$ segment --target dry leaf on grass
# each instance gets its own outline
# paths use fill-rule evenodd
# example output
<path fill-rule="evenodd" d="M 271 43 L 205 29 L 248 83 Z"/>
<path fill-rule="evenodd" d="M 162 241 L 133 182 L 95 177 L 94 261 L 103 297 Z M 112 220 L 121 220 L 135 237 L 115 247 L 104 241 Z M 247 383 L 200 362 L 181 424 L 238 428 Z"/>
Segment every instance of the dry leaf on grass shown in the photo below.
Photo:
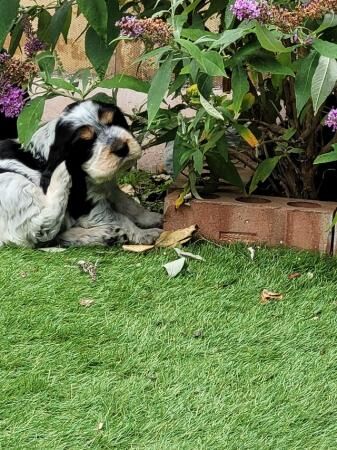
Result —
<path fill-rule="evenodd" d="M 157 240 L 154 247 L 174 248 L 181 244 L 189 241 L 197 230 L 197 225 L 193 225 L 186 228 L 180 229 L 173 231 L 164 231 Z"/>
<path fill-rule="evenodd" d="M 201 261 L 205 261 L 205 259 L 199 255 L 196 255 L 192 253 L 184 251 L 178 248 L 174 248 L 175 251 L 179 257 L 185 257 Z"/>
<path fill-rule="evenodd" d="M 267 289 L 264 289 L 261 294 L 261 298 L 260 300 L 262 304 L 266 304 L 271 302 L 274 301 L 278 301 L 283 299 L 283 295 L 282 293 L 278 293 L 266 290 Z"/>
<path fill-rule="evenodd" d="M 91 306 L 96 302 L 92 299 L 88 299 L 84 298 L 79 300 L 79 304 L 84 307 L 89 307 Z"/>
<path fill-rule="evenodd" d="M 82 271 L 86 273 L 90 276 L 93 281 L 96 281 L 97 277 L 96 264 L 95 265 L 89 262 L 81 260 L 82 261 L 78 261 L 78 264 Z"/>
<path fill-rule="evenodd" d="M 251 260 L 253 260 L 255 256 L 255 249 L 252 247 L 248 247 L 247 249 L 249 253 Z"/>
<path fill-rule="evenodd" d="M 288 277 L 289 280 L 294 279 L 301 277 L 301 273 L 295 272 L 296 273 L 289 274 Z"/>
<path fill-rule="evenodd" d="M 124 185 L 119 185 L 120 190 L 129 195 L 132 197 L 134 197 L 136 193 L 136 191 L 134 187 L 130 184 L 122 184 Z"/>
<path fill-rule="evenodd" d="M 176 260 L 172 261 L 168 263 L 163 266 L 166 270 L 170 278 L 172 278 L 178 275 L 182 270 L 185 264 L 186 260 L 187 259 L 183 257 Z"/>
<path fill-rule="evenodd" d="M 123 250 L 138 253 L 143 253 L 154 248 L 154 245 L 124 245 L 122 246 Z"/>
<path fill-rule="evenodd" d="M 196 225 L 189 226 L 191 227 L 176 230 L 174 231 L 165 231 L 161 234 L 157 240 L 154 245 L 123 245 L 123 250 L 137 253 L 141 253 L 146 252 L 154 248 L 173 248 L 186 243 L 189 242 L 198 228 Z"/>
<path fill-rule="evenodd" d="M 44 248 L 39 248 L 39 250 L 45 252 L 56 253 L 63 252 L 67 250 L 66 248 L 58 247 L 46 247 Z"/>

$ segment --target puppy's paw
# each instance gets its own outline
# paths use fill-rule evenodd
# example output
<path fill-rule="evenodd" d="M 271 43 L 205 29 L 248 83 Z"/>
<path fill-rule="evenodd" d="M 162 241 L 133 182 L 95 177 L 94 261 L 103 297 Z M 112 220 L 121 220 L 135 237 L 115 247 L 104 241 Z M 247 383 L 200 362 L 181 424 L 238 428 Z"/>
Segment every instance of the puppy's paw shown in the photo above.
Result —
<path fill-rule="evenodd" d="M 65 162 L 61 162 L 56 168 L 52 175 L 51 176 L 50 185 L 52 185 L 55 190 L 56 188 L 69 190 L 71 186 L 71 177 L 67 169 L 66 164 Z"/>
<path fill-rule="evenodd" d="M 139 227 L 144 229 L 153 228 L 157 228 L 161 227 L 163 219 L 162 215 L 158 213 L 154 212 L 146 211 L 137 217 L 135 222 Z"/>
<path fill-rule="evenodd" d="M 149 245 L 154 244 L 162 232 L 164 230 L 156 228 L 150 228 L 152 229 L 140 230 L 137 232 L 133 238 L 133 243 L 136 244 L 142 244 Z"/>

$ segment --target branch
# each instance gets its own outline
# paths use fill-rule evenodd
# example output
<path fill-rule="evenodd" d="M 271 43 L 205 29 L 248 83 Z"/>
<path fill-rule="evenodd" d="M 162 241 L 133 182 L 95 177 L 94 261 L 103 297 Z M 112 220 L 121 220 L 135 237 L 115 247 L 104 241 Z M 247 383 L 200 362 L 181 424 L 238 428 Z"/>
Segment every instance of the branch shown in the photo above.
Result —
<path fill-rule="evenodd" d="M 337 143 L 337 131 L 336 133 L 332 139 L 323 147 L 319 153 L 319 154 L 323 154 L 329 152 L 332 145 L 336 143 Z"/>
<path fill-rule="evenodd" d="M 244 154 L 234 150 L 230 150 L 229 152 L 231 156 L 241 162 L 246 166 L 251 169 L 255 171 L 256 170 L 256 166 L 252 160 L 246 155 L 244 155 Z"/>

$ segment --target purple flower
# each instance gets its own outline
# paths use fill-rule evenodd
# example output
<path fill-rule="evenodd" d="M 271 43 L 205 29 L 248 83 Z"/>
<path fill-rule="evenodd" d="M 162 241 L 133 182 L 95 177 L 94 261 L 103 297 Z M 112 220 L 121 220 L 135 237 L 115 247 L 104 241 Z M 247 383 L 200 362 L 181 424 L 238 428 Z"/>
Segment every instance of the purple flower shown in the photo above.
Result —
<path fill-rule="evenodd" d="M 329 127 L 332 128 L 332 131 L 335 132 L 337 131 L 337 108 L 332 108 L 328 114 L 324 124 Z"/>
<path fill-rule="evenodd" d="M 18 116 L 22 110 L 25 102 L 25 95 L 24 90 L 20 88 L 9 84 L 4 84 L 1 90 L 0 97 L 0 112 L 4 114 L 8 118 L 13 118 Z"/>
<path fill-rule="evenodd" d="M 236 17 L 238 19 L 242 21 L 242 20 L 247 19 L 255 19 L 259 17 L 261 12 L 261 10 L 259 4 L 256 0 L 236 0 L 234 4 L 230 8 L 232 12 Z"/>
<path fill-rule="evenodd" d="M 137 38 L 143 34 L 144 30 L 144 29 L 139 22 L 139 21 L 136 17 L 132 16 L 126 16 L 122 18 L 121 18 L 115 25 L 120 28 L 121 35 L 126 36 L 132 38 Z"/>
<path fill-rule="evenodd" d="M 10 59 L 10 55 L 5 51 L 1 53 L 0 54 L 0 65 L 5 63 Z"/>
<path fill-rule="evenodd" d="M 45 44 L 37 37 L 32 34 L 30 35 L 29 35 L 27 40 L 25 44 L 24 45 L 24 50 L 26 54 L 29 58 L 33 57 L 36 53 L 44 49 L 45 48 Z"/>

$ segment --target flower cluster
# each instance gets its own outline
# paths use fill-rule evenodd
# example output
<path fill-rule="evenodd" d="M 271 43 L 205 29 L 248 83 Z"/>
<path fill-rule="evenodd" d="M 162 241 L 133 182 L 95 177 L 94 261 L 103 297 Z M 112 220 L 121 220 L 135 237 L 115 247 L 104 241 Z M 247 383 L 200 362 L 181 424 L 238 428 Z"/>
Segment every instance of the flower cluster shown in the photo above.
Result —
<path fill-rule="evenodd" d="M 32 76 L 37 75 L 37 67 L 32 61 L 22 61 L 16 58 L 12 58 L 8 53 L 2 52 L 0 55 L 0 113 L 4 114 L 7 117 L 17 117 L 23 108 L 25 101 L 25 93 L 24 88 L 28 83 Z"/>
<path fill-rule="evenodd" d="M 25 93 L 23 89 L 19 87 L 8 84 L 4 84 L 0 89 L 0 112 L 4 114 L 8 118 L 14 118 L 18 116 L 23 108 L 25 101 Z"/>
<path fill-rule="evenodd" d="M 337 130 L 337 108 L 332 108 L 334 109 L 331 109 L 325 121 L 325 125 L 333 129 L 331 130 L 334 132 L 336 132 Z"/>
<path fill-rule="evenodd" d="M 255 19 L 259 17 L 261 12 L 260 5 L 256 0 L 236 0 L 232 6 L 230 8 L 235 17 L 240 20 L 251 19 Z"/>
<path fill-rule="evenodd" d="M 325 14 L 329 12 L 337 12 L 337 4 L 336 0 L 310 0 L 307 4 L 298 6 L 293 10 L 274 5 L 269 5 L 265 0 L 261 3 L 259 20 L 264 23 L 272 24 L 277 26 L 283 30 L 289 32 L 299 27 L 306 21 L 319 19 Z"/>
<path fill-rule="evenodd" d="M 120 21 L 116 22 L 116 26 L 120 28 L 121 35 L 136 39 L 142 39 L 145 43 L 149 43 L 153 45 L 164 45 L 168 43 L 172 37 L 172 33 L 170 28 L 168 24 L 163 20 L 158 18 L 153 18 L 139 19 L 133 16 L 125 16 Z"/>
<path fill-rule="evenodd" d="M 31 22 L 27 19 L 25 23 L 24 29 L 26 36 L 27 39 L 24 45 L 24 50 L 27 57 L 31 58 L 36 55 L 36 53 L 45 49 L 45 44 L 37 37 L 32 28 Z"/>

